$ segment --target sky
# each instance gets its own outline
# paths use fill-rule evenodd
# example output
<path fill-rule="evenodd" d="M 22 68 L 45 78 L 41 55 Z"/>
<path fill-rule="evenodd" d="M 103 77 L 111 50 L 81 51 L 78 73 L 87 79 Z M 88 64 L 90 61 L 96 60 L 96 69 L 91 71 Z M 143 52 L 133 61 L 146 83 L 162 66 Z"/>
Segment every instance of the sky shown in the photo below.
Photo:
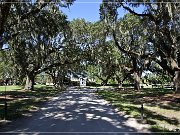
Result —
<path fill-rule="evenodd" d="M 62 11 L 68 16 L 68 20 L 70 20 L 70 21 L 76 18 L 84 18 L 86 20 L 91 22 L 99 20 L 99 6 L 102 1 L 103 0 L 77 0 L 73 3 L 74 4 L 70 6 L 68 10 L 68 8 L 63 8 Z"/>
<path fill-rule="evenodd" d="M 70 20 L 70 21 L 77 18 L 83 18 L 87 21 L 92 22 L 98 21 L 100 17 L 99 12 L 99 7 L 101 2 L 102 4 L 102 0 L 77 0 L 68 8 L 62 8 L 62 11 L 68 16 L 68 20 Z M 119 17 L 123 17 L 124 15 L 125 14 L 129 12 L 126 11 L 122 8 L 121 7 L 118 11 L 119 15 Z M 140 7 L 140 8 L 134 10 L 137 12 L 142 12 L 143 8 L 144 7 Z"/>

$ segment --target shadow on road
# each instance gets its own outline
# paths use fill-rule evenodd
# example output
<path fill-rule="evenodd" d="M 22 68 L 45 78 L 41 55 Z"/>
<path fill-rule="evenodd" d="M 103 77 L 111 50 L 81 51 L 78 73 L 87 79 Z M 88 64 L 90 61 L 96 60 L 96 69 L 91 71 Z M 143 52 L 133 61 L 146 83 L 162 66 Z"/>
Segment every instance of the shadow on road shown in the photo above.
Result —
<path fill-rule="evenodd" d="M 40 110 L 31 117 L 25 118 L 20 119 L 10 124 L 5 128 L 0 130 L 1 132 L 18 133 L 28 134 L 29 133 L 38 135 L 39 134 L 47 133 L 51 134 L 50 132 L 56 133 L 57 132 L 64 134 L 66 133 L 66 135 L 71 133 L 76 134 L 86 134 L 95 133 L 102 134 L 106 133 L 113 134 L 117 134 L 122 132 L 127 135 L 131 133 L 138 132 L 138 130 L 128 125 L 134 123 L 127 123 L 127 118 L 120 115 L 108 104 L 108 102 L 98 97 L 93 94 L 93 90 L 85 89 L 87 88 L 81 89 L 71 87 L 66 92 L 62 93 L 57 97 L 55 97 L 41 108 Z"/>

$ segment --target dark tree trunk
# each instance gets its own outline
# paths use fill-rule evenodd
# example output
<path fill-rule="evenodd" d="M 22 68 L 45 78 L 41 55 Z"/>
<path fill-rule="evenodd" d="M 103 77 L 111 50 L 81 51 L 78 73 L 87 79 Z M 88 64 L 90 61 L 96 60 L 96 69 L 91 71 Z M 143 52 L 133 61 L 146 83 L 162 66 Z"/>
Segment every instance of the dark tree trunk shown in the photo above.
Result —
<path fill-rule="evenodd" d="M 118 86 L 121 87 L 122 87 L 122 83 L 123 83 L 121 80 L 121 78 L 117 76 L 116 79 L 118 83 Z"/>
<path fill-rule="evenodd" d="M 109 78 L 110 80 L 111 75 L 110 75 L 105 78 L 107 79 L 100 78 L 102 77 L 96 76 L 103 82 L 100 84 L 104 86 L 107 85 Z"/>
<path fill-rule="evenodd" d="M 108 81 L 108 79 L 104 80 L 103 81 L 101 84 L 101 85 L 106 86 Z"/>
<path fill-rule="evenodd" d="M 180 71 L 176 71 L 175 73 L 174 82 L 175 91 L 176 93 L 180 93 Z"/>
<path fill-rule="evenodd" d="M 28 74 L 30 75 L 27 75 L 25 87 L 25 90 L 34 90 L 35 78 L 36 77 L 32 74 Z"/>
<path fill-rule="evenodd" d="M 134 89 L 140 91 L 140 75 L 141 77 L 140 69 L 138 69 L 137 65 L 138 65 L 136 57 L 132 56 L 133 65 L 134 73 Z"/>

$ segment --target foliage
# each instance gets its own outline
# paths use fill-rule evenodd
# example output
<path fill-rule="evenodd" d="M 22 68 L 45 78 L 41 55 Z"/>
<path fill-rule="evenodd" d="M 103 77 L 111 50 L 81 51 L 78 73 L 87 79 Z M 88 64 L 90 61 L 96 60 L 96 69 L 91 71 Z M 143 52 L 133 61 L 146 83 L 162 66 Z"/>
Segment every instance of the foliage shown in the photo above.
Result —
<path fill-rule="evenodd" d="M 132 82 L 133 78 L 135 89 L 140 89 L 141 76 L 143 72 L 148 71 L 160 74 L 164 77 L 167 75 L 171 76 L 171 80 L 173 80 L 177 91 L 179 90 L 179 75 L 180 71 L 179 64 L 179 35 L 177 30 L 179 27 L 179 4 L 169 3 L 156 3 L 156 1 L 152 1 L 133 3 L 126 1 L 119 1 L 104 0 L 100 7 L 100 13 L 101 21 L 90 23 L 83 19 L 75 19 L 69 23 L 65 15 L 61 13 L 59 9 L 60 7 L 69 6 L 74 0 L 68 1 L 62 0 L 57 3 L 50 3 L 51 1 L 41 4 L 37 1 L 34 3 L 27 2 L 15 4 L 11 3 L 8 5 L 5 3 L 1 3 L 0 8 L 8 13 L 1 12 L 1 25 L 0 32 L 1 46 L 6 44 L 10 49 L 10 54 L 7 54 L 13 56 L 9 63 L 11 66 L 13 63 L 13 68 L 6 68 L 11 76 L 22 80 L 27 77 L 26 83 L 34 82 L 35 75 L 45 72 L 50 75 L 57 84 L 62 84 L 70 70 L 78 73 L 85 72 L 92 78 L 96 78 L 98 82 L 101 81 L 104 85 L 108 83 L 117 81 L 120 84 L 127 80 Z M 123 8 L 129 12 L 123 18 L 118 18 L 118 8 Z M 132 8 L 139 8 L 141 5 L 145 10 L 141 13 L 136 13 Z M 1 73 L 5 72 L 2 67 L 0 69 Z M 1 67 L 6 65 L 1 61 Z M 167 76 L 167 80 L 170 81 L 170 80 Z M 160 76 L 159 80 L 162 80 Z"/>
<path fill-rule="evenodd" d="M 67 7 L 71 5 L 74 0 L 64 0 L 56 1 L 55 3 L 51 3 L 51 0 L 44 3 L 36 0 L 33 4 L 29 1 L 25 1 L 21 3 L 5 3 L 8 1 L 2 1 L 0 5 L 0 10 L 4 11 L 6 12 L 1 12 L 0 18 L 1 22 L 0 35 L 0 43 L 1 47 L 6 44 L 10 51 L 12 58 L 10 63 L 13 63 L 13 68 L 15 68 L 13 73 L 18 79 L 21 83 L 27 75 L 26 86 L 31 89 L 33 89 L 34 79 L 36 75 L 44 71 L 46 71 L 54 67 L 63 65 L 64 64 L 69 63 L 66 56 L 62 57 L 63 53 L 63 49 L 62 49 L 69 38 L 70 34 L 68 34 L 69 30 L 68 29 L 68 22 L 65 15 L 60 12 L 59 7 Z"/>
<path fill-rule="evenodd" d="M 12 2 L 8 0 L 2 0 L 0 4 L 0 27 L 0 46 L 2 49 L 3 44 L 7 44 L 5 43 L 9 41 L 9 39 L 15 38 L 15 37 L 22 32 L 18 31 L 17 32 L 18 27 L 33 17 L 34 17 L 42 10 L 50 8 L 53 10 L 59 9 L 59 7 L 68 7 L 76 0 L 58 0 L 55 2 L 52 1 L 54 0 L 43 1 L 45 0 L 39 1 L 34 1 L 32 2 L 28 0 L 24 0 L 20 2 Z"/>
<path fill-rule="evenodd" d="M 144 3 L 139 2 L 137 3 L 131 3 L 127 1 L 116 1 L 116 2 L 109 0 L 104 0 L 102 4 L 100 9 L 101 13 L 101 17 L 109 26 L 113 21 L 113 25 L 112 29 L 116 29 L 114 27 L 118 20 L 117 18 L 118 14 L 117 9 L 122 7 L 130 13 L 132 17 L 134 16 L 139 17 L 142 21 L 142 26 L 144 27 L 139 27 L 143 35 L 148 38 L 145 38 L 145 43 L 141 42 L 137 44 L 140 48 L 143 46 L 150 49 L 149 54 L 141 55 L 138 54 L 133 51 L 128 51 L 123 48 L 123 45 L 118 43 L 117 36 L 116 32 L 113 33 L 115 43 L 122 52 L 138 56 L 142 56 L 140 58 L 141 62 L 144 58 L 148 58 L 144 62 L 148 61 L 147 69 L 153 71 L 162 71 L 174 78 L 174 82 L 177 93 L 180 89 L 179 76 L 180 71 L 179 64 L 179 35 L 177 30 L 179 27 L 179 8 L 180 4 L 173 1 L 172 3 L 167 3 L 162 0 L 162 3 L 156 3 L 156 1 L 151 1 Z M 132 9 L 140 6 L 143 6 L 145 10 L 141 13 L 137 13 Z M 130 32 L 136 27 L 134 26 L 131 28 L 130 22 L 129 20 L 128 26 L 124 27 L 127 31 L 130 27 Z M 158 64 L 162 68 L 154 68 L 151 64 L 152 61 Z M 131 33 L 132 34 L 130 42 L 136 43 L 132 37 L 134 37 L 136 33 Z M 139 63 L 135 62 L 136 69 Z M 137 36 L 137 40 L 142 39 Z M 136 72 L 136 78 L 137 78 L 138 74 Z M 132 47 L 135 44 L 131 44 Z M 139 70 L 135 69 L 137 72 Z M 137 32 L 139 29 L 136 29 Z M 122 38 L 120 41 L 122 42 Z"/>
<path fill-rule="evenodd" d="M 8 50 L 3 50 L 5 51 L 1 51 L 0 54 L 0 79 L 3 80 L 4 80 L 4 79 L 9 77 L 10 78 L 13 74 L 13 72 L 12 61 L 10 61 L 8 60 L 9 54 Z"/>
<path fill-rule="evenodd" d="M 96 78 L 100 80 L 101 80 L 102 84 L 107 84 L 108 80 L 111 79 L 116 79 L 116 75 L 119 73 L 120 69 L 119 65 L 120 57 L 120 56 L 116 49 L 112 44 L 112 42 L 109 36 L 105 23 L 101 22 L 97 22 L 93 23 L 87 22 L 85 20 L 81 19 L 76 19 L 78 20 L 74 20 L 71 22 L 71 26 L 73 30 L 73 37 L 76 44 L 80 46 L 82 54 L 82 60 L 81 65 L 77 68 L 80 69 L 83 67 L 82 70 L 87 70 L 89 76 Z"/>

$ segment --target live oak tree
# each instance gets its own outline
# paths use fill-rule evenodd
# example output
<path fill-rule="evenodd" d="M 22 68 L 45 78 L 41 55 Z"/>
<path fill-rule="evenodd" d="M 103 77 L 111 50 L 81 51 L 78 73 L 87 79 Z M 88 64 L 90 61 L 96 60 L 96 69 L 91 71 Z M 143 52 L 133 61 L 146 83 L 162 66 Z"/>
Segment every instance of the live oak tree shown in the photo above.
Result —
<path fill-rule="evenodd" d="M 145 45 L 147 42 L 146 40 L 147 36 L 145 36 L 143 27 L 141 25 L 141 19 L 138 17 L 134 16 L 130 14 L 125 15 L 122 19 L 116 20 L 118 19 L 112 20 L 115 19 L 108 16 L 109 12 L 108 9 L 105 13 L 104 11 L 106 7 L 103 7 L 103 9 L 101 9 L 102 14 L 101 16 L 107 25 L 114 41 L 114 44 L 120 52 L 119 54 L 123 55 L 127 58 L 125 59 L 129 59 L 130 63 L 129 62 L 128 67 L 124 65 L 122 69 L 127 70 L 127 74 L 126 72 L 123 80 L 132 76 L 130 75 L 133 74 L 134 82 L 134 87 L 136 90 L 140 90 L 140 78 L 142 74 L 143 70 L 145 70 L 146 67 L 148 62 L 147 62 L 146 58 L 148 58 L 148 54 L 146 52 Z M 112 25 L 114 22 L 114 26 Z"/>
<path fill-rule="evenodd" d="M 56 57 L 57 58 L 57 62 L 56 62 L 58 65 L 55 66 L 46 70 L 46 73 L 50 75 L 52 77 L 54 86 L 59 87 L 63 87 L 64 85 L 64 83 L 71 83 L 68 81 L 70 81 L 67 75 L 71 72 L 78 72 L 82 71 L 81 66 L 81 61 L 83 58 L 81 53 L 82 53 L 80 48 L 73 42 L 72 38 L 72 32 L 71 28 L 67 28 L 69 34 L 70 32 L 71 34 L 66 35 L 68 36 L 68 37 L 65 42 L 60 49 L 58 53 L 57 51 L 56 54 L 51 56 L 50 59 L 50 61 L 55 61 Z M 58 63 L 58 61 L 60 61 L 59 65 Z"/>
<path fill-rule="evenodd" d="M 95 67 L 95 70 L 93 71 L 93 75 L 97 77 L 102 83 L 100 84 L 105 85 L 106 85 L 110 79 L 116 81 L 114 80 L 120 81 L 116 78 L 120 77 L 121 79 L 121 73 L 120 75 L 121 68 L 120 64 L 121 60 L 119 53 L 115 47 L 113 46 L 111 41 L 107 41 L 102 44 L 97 45 L 95 49 L 94 47 L 94 52 L 96 52 L 95 57 L 94 55 L 93 65 L 90 65 Z"/>
<path fill-rule="evenodd" d="M 19 34 L 14 38 L 8 42 L 11 50 L 13 53 L 14 62 L 17 66 L 17 68 L 21 69 L 22 73 L 27 78 L 26 81 L 25 89 L 29 89 L 33 90 L 35 76 L 40 73 L 48 70 L 54 67 L 61 66 L 65 63 L 65 61 L 61 56 L 62 54 L 61 49 L 65 43 L 68 36 L 66 30 L 67 32 L 68 27 L 68 23 L 66 19 L 66 16 L 61 13 L 58 9 L 52 9 L 48 6 L 47 9 L 41 10 L 36 16 L 30 17 L 30 19 L 24 23 L 20 23 L 22 24 L 17 27 L 16 31 L 21 31 L 21 33 Z"/>
<path fill-rule="evenodd" d="M 10 51 L 7 49 L 3 49 L 5 50 L 0 51 L 0 85 L 4 85 L 4 80 L 12 78 L 15 78 L 15 75 L 13 71 L 14 71 L 13 63 L 11 59 L 10 60 L 11 55 Z"/>
<path fill-rule="evenodd" d="M 50 75 L 52 78 L 53 82 L 56 87 L 61 87 L 64 85 L 64 81 L 69 81 L 67 77 L 67 75 L 71 72 L 81 72 L 85 70 L 85 67 L 83 63 L 85 60 L 86 55 L 85 50 L 82 45 L 83 43 L 83 39 L 78 36 L 81 35 L 80 31 L 77 29 L 81 26 L 82 28 L 81 22 L 84 22 L 79 20 L 77 24 L 76 21 L 73 21 L 67 24 L 67 28 L 62 31 L 66 31 L 65 35 L 64 36 L 64 42 L 59 49 L 59 51 L 57 51 L 51 55 L 49 57 L 49 61 L 60 61 L 60 63 L 56 62 L 57 64 L 56 66 L 56 64 L 52 67 L 47 70 L 46 69 L 46 73 Z M 59 36 L 58 38 L 61 40 L 61 39 Z M 85 34 L 84 32 L 83 34 Z M 44 65 L 46 65 L 45 63 Z"/>
<path fill-rule="evenodd" d="M 75 47 L 74 47 L 76 51 L 74 52 L 76 53 L 70 53 L 72 56 L 73 54 L 80 59 L 79 63 L 75 65 L 72 65 L 75 67 L 71 67 L 71 71 L 72 70 L 75 72 L 82 72 L 86 70 L 87 66 L 92 59 L 92 48 L 95 44 L 96 41 L 93 39 L 92 32 L 93 24 L 89 22 L 87 22 L 83 19 L 73 19 L 75 20 L 71 21 L 70 25 L 72 33 L 72 40 Z"/>
<path fill-rule="evenodd" d="M 142 26 L 141 23 L 141 19 L 137 17 L 130 14 L 128 14 L 118 21 L 116 27 L 115 32 L 113 29 L 113 36 L 115 43 L 115 44 L 120 51 L 130 60 L 131 64 L 131 66 L 127 67 L 129 68 L 123 67 L 129 70 L 129 73 L 127 74 L 133 74 L 134 82 L 134 87 L 136 90 L 140 90 L 140 79 L 143 71 L 147 68 L 147 64 L 149 63 L 148 59 L 147 59 L 150 54 L 149 55 L 149 51 L 146 47 L 147 41 L 147 36 L 145 36 L 144 31 L 145 31 Z"/>
<path fill-rule="evenodd" d="M 67 24 L 66 17 L 60 13 L 59 7 L 67 7 L 72 4 L 74 0 L 66 1 L 67 0 L 55 1 L 51 0 L 47 1 L 36 1 L 33 3 L 30 1 L 13 1 L 5 0 L 0 3 L 0 35 L 0 45 L 1 49 L 5 43 L 10 48 L 13 53 L 14 66 L 18 72 L 18 77 L 23 78 L 27 76 L 25 89 L 33 89 L 34 81 L 35 76 L 40 73 L 48 70 L 54 67 L 63 65 L 70 62 L 60 59 L 59 53 L 62 46 L 61 45 L 65 43 L 65 39 L 68 39 L 66 31 L 68 29 Z M 54 55 L 57 57 L 52 60 L 50 55 Z"/>
<path fill-rule="evenodd" d="M 110 79 L 114 81 L 116 80 L 118 83 L 120 79 L 122 74 L 121 73 L 122 68 L 121 65 L 122 65 L 121 60 L 122 59 L 121 54 L 119 54 L 118 50 L 114 47 L 113 42 L 111 38 L 111 36 L 109 32 L 109 29 L 107 29 L 107 25 L 103 22 L 101 21 L 97 23 L 99 25 L 99 29 L 95 30 L 97 31 L 95 32 L 100 34 L 94 37 L 98 37 L 100 42 L 99 43 L 99 44 L 94 47 L 94 53 L 95 51 L 94 58 L 94 64 L 98 66 L 96 67 L 100 70 L 95 70 L 97 71 L 95 75 L 101 80 L 103 85 L 106 85 Z M 99 32 L 100 30 L 101 32 L 101 33 Z"/>
<path fill-rule="evenodd" d="M 76 19 L 71 22 L 71 26 L 73 30 L 73 38 L 75 43 L 80 46 L 80 49 L 82 53 L 81 58 L 82 58 L 82 62 L 80 66 L 79 67 L 80 69 L 83 65 L 90 76 L 93 76 L 97 78 L 101 81 L 103 85 L 106 85 L 110 79 L 116 79 L 117 72 L 120 71 L 119 61 L 120 58 L 115 47 L 112 45 L 112 41 L 110 39 L 108 35 L 109 34 L 106 28 L 106 24 L 100 21 L 94 22 L 95 23 L 86 22 L 85 20 L 81 19 Z"/>
<path fill-rule="evenodd" d="M 177 31 L 179 28 L 179 22 L 180 7 L 179 9 L 180 4 L 175 1 L 170 1 L 171 3 L 162 0 L 160 1 L 146 1 L 145 3 L 141 2 L 133 1 L 138 3 L 129 3 L 127 1 L 119 0 L 114 1 L 108 0 L 104 0 L 104 4 L 101 9 L 106 9 L 106 11 L 110 11 L 109 17 L 113 18 L 117 18 L 117 9 L 121 7 L 122 7 L 130 13 L 135 16 L 139 16 L 143 21 L 143 27 L 147 29 L 147 34 L 145 34 L 149 36 L 148 42 L 151 42 L 154 48 L 154 50 L 150 58 L 152 60 L 157 63 L 162 67 L 166 74 L 170 75 L 173 79 L 176 92 L 180 92 L 180 64 L 179 66 L 180 61 L 179 50 L 180 52 L 179 41 L 179 31 Z M 139 7 L 140 5 L 144 7 L 145 10 L 141 13 L 138 13 L 133 10 L 133 7 Z M 127 4 L 124 4 L 124 2 L 127 2 Z M 108 8 L 103 8 L 103 7 L 107 7 Z"/>
<path fill-rule="evenodd" d="M 148 20 L 147 27 L 148 25 L 148 30 L 151 35 L 152 44 L 153 44 L 155 49 L 154 54 L 155 56 L 154 61 L 160 65 L 163 69 L 166 74 L 170 75 L 173 79 L 176 92 L 180 92 L 180 64 L 179 66 L 180 61 L 180 57 L 179 50 L 180 52 L 179 39 L 179 31 L 176 30 L 179 29 L 180 24 L 179 23 L 179 17 L 180 9 L 179 11 L 180 4 L 175 1 L 170 1 L 173 3 L 157 3 L 156 5 L 147 7 L 148 11 L 152 11 L 144 18 L 147 23 Z"/>
<path fill-rule="evenodd" d="M 17 36 L 17 35 L 21 33 L 20 31 L 11 31 L 13 28 L 13 30 L 23 23 L 29 20 L 32 16 L 36 16 L 42 9 L 47 8 L 45 7 L 49 5 L 52 7 L 50 8 L 59 7 L 57 8 L 63 7 L 67 7 L 71 5 L 75 0 L 37 0 L 33 2 L 34 1 L 28 0 L 20 0 L 22 1 L 16 0 L 1 0 L 0 3 L 0 48 L 2 48 L 5 43 L 9 41 L 8 40 L 13 38 Z"/>

